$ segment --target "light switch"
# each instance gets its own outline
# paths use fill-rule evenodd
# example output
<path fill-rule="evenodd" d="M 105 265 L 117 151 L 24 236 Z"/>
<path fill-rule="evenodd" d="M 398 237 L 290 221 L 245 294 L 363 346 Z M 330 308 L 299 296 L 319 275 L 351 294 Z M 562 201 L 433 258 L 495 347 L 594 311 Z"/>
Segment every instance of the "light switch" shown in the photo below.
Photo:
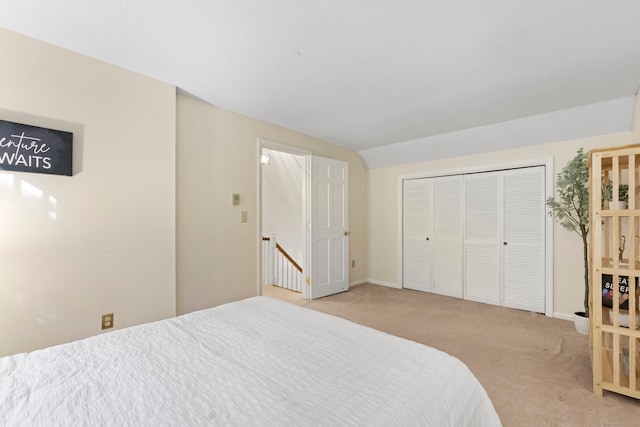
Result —
<path fill-rule="evenodd" d="M 240 203 L 240 195 L 236 193 L 232 195 L 232 204 L 235 205 L 239 205 Z"/>

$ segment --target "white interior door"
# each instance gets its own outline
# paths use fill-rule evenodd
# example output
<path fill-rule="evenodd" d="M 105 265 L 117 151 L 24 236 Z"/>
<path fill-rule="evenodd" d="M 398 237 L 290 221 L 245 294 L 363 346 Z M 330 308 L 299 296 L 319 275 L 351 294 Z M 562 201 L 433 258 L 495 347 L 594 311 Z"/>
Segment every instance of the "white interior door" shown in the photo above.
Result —
<path fill-rule="evenodd" d="M 545 310 L 545 167 L 535 167 L 503 171 L 504 206 L 503 211 L 504 220 L 503 231 L 503 306 L 544 313 Z"/>
<path fill-rule="evenodd" d="M 439 294 L 462 298 L 463 292 L 463 175 L 458 175 L 433 178 L 433 279 L 433 292 Z"/>
<path fill-rule="evenodd" d="M 502 235 L 501 194 L 501 172 L 489 172 L 485 173 L 471 174 L 465 176 L 465 269 L 465 286 L 464 299 L 497 305 L 501 305 L 502 267 L 500 262 L 501 258 Z"/>
<path fill-rule="evenodd" d="M 403 288 L 430 292 L 433 290 L 432 247 L 432 180 L 427 178 L 415 179 L 404 180 L 403 187 Z"/>
<path fill-rule="evenodd" d="M 310 264 L 311 277 L 307 279 L 308 298 L 314 299 L 348 290 L 349 282 L 348 271 L 349 243 L 348 198 L 348 163 L 341 161 L 314 156 L 311 156 L 311 162 L 310 197 L 311 201 L 310 216 L 310 243 L 308 260 Z"/>

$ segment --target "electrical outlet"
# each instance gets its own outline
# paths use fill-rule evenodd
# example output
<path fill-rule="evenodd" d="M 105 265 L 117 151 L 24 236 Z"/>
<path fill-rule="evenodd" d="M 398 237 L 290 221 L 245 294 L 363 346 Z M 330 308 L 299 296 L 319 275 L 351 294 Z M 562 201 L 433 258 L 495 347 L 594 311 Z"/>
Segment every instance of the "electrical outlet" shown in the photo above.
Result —
<path fill-rule="evenodd" d="M 114 323 L 114 314 L 112 313 L 108 313 L 110 314 L 106 314 L 102 315 L 102 330 L 112 328 Z"/>
<path fill-rule="evenodd" d="M 248 221 L 248 212 L 246 211 L 241 211 L 241 223 L 247 223 Z"/>

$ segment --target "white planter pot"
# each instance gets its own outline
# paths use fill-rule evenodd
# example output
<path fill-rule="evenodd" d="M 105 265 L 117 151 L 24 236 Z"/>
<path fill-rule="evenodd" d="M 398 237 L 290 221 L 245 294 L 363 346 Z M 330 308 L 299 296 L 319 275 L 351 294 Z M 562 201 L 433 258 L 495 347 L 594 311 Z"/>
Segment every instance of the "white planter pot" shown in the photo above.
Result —
<path fill-rule="evenodd" d="M 627 328 L 629 327 L 629 315 L 624 313 L 619 313 L 619 326 Z M 613 323 L 613 309 L 609 309 L 609 317 L 612 323 Z M 636 325 L 640 324 L 640 314 L 636 314 Z"/>
<path fill-rule="evenodd" d="M 588 335 L 589 333 L 589 318 L 585 317 L 583 312 L 582 315 L 577 314 L 579 313 L 574 313 L 573 319 L 574 321 L 574 325 L 576 329 L 577 332 L 584 335 Z"/>

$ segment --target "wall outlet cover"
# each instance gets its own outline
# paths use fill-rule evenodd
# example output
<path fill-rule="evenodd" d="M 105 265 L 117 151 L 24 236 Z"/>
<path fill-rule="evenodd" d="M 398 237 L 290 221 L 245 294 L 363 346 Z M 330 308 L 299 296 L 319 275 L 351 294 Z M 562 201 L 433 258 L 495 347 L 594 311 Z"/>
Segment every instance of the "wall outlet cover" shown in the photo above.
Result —
<path fill-rule="evenodd" d="M 102 315 L 102 330 L 106 329 L 113 328 L 114 322 L 114 314 L 112 313 L 108 313 L 110 314 L 106 314 Z"/>

